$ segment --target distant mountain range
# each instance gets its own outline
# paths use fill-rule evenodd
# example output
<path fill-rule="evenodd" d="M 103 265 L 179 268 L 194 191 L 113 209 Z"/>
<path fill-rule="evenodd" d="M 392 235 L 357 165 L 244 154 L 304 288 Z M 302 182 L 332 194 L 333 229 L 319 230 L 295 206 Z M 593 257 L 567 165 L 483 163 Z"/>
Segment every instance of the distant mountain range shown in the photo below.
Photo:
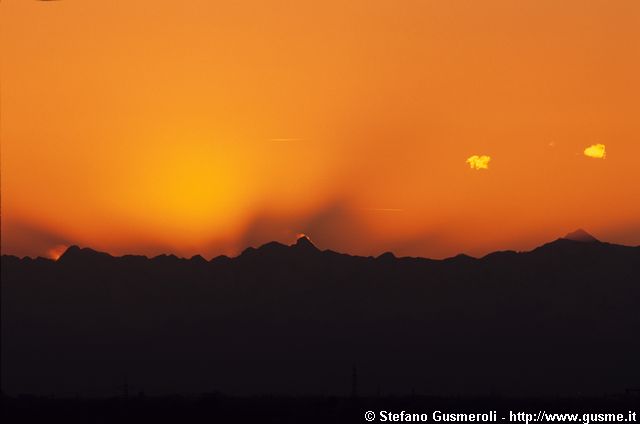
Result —
<path fill-rule="evenodd" d="M 151 393 L 186 393 L 201 392 L 306 394 L 385 393 L 462 394 L 603 394 L 640 386 L 640 248 L 603 243 L 580 229 L 528 252 L 500 251 L 478 259 L 463 255 L 441 260 L 403 257 L 386 253 L 375 258 L 352 256 L 316 248 L 305 236 L 290 246 L 274 242 L 246 250 L 234 258 L 222 256 L 207 261 L 199 255 L 187 260 L 172 255 L 116 257 L 87 248 L 71 247 L 56 261 L 2 255 L 2 389 L 6 392 L 113 395 L 126 377 L 131 387 Z M 354 366 L 357 374 L 356 385 L 351 381 Z"/>
<path fill-rule="evenodd" d="M 128 261 L 146 259 L 162 261 L 173 260 L 186 260 L 173 254 L 164 254 L 154 257 L 149 258 L 143 255 L 125 255 L 120 257 L 116 257 L 104 252 L 97 251 L 90 248 L 81 248 L 73 244 L 56 260 L 62 263 L 77 262 L 96 261 L 109 259 L 122 259 Z M 244 256 L 253 255 L 257 252 L 279 251 L 284 252 L 288 250 L 295 251 L 304 250 L 316 252 L 322 252 L 311 241 L 307 236 L 301 235 L 294 245 L 286 245 L 275 241 L 267 243 L 257 248 L 249 247 L 244 250 L 240 256 Z M 570 241 L 584 243 L 598 243 L 602 246 L 616 246 L 634 248 L 629 246 L 616 245 L 602 242 L 597 239 L 583 229 L 579 229 L 571 232 L 553 242 L 544 245 L 563 243 L 563 241 Z M 220 262 L 232 259 L 224 255 L 218 256 L 209 261 L 205 259 L 200 255 L 196 255 L 189 259 L 195 262 Z M 385 252 L 377 258 L 395 258 L 395 255 L 391 252 Z M 23 260 L 52 260 L 41 257 L 36 258 L 24 257 Z M 514 251 L 505 251 L 501 252 L 495 252 L 485 256 L 489 257 L 498 253 L 510 252 L 517 253 Z M 477 259 L 460 253 L 456 258 L 465 257 L 472 259 Z M 324 250 L 329 254 L 336 254 L 336 252 L 329 250 Z M 19 259 L 12 255 L 3 255 L 14 259 Z M 418 258 L 410 257 L 414 259 L 433 260 L 426 258 Z M 449 260 L 454 258 L 448 258 L 443 260 Z"/>

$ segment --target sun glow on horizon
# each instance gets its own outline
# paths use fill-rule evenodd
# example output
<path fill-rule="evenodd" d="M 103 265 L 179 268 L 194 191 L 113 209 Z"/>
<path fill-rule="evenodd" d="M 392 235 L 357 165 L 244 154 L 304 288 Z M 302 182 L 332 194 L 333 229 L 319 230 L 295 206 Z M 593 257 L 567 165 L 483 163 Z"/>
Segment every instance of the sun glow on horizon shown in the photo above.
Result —
<path fill-rule="evenodd" d="M 51 259 L 55 260 L 56 261 L 62 256 L 68 247 L 67 245 L 56 245 L 48 250 L 47 252 L 47 256 Z"/>

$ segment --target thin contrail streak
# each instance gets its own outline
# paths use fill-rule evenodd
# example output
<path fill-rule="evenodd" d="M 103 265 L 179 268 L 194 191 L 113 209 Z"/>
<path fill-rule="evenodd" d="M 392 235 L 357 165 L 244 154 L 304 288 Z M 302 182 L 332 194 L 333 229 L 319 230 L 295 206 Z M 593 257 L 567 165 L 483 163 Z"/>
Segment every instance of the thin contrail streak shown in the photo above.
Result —
<path fill-rule="evenodd" d="M 405 209 L 393 208 L 363 208 L 363 210 L 371 211 L 390 212 L 403 212 L 404 210 Z"/>

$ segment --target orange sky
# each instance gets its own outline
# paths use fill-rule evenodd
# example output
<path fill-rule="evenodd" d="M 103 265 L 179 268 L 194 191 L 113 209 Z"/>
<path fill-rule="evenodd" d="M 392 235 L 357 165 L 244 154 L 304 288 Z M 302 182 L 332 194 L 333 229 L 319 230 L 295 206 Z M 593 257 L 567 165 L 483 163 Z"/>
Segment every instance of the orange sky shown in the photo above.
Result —
<path fill-rule="evenodd" d="M 527 249 L 582 226 L 603 240 L 640 245 L 640 4 L 637 0 L 567 1 L 388 0 L 336 1 L 72 1 L 47 2 L 4 0 L 0 3 L 1 79 L 2 253 L 50 256 L 72 242 L 117 254 L 173 252 L 182 256 L 228 254 L 271 240 L 292 242 L 296 233 L 307 233 L 319 247 L 359 254 L 378 254 L 390 249 L 398 254 L 443 257 L 462 252 L 477 255 L 504 248 Z M 474 170 L 465 161 L 473 155 L 490 155 L 489 169 Z M 584 156 L 583 149 L 596 144 L 606 144 L 606 160 Z"/>

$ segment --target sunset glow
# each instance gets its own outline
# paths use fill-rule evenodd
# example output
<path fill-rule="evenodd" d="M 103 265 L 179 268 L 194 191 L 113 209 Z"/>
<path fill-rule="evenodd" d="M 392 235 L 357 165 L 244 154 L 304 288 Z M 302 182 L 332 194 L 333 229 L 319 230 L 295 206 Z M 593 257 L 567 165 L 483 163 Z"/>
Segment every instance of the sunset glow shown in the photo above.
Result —
<path fill-rule="evenodd" d="M 640 166 L 640 122 L 637 118 L 637 100 L 640 96 L 640 2 L 633 0 L 584 2 L 576 0 L 402 1 L 374 0 L 299 2 L 246 0 L 235 2 L 82 1 L 4 1 L 0 2 L 2 150 L 2 253 L 54 257 L 57 247 L 77 244 L 116 254 L 236 255 L 245 248 L 274 240 L 289 244 L 298 232 L 307 234 L 319 248 L 369 256 L 391 250 L 398 255 L 444 257 L 462 252 L 479 255 L 498 249 L 526 249 L 580 227 L 611 243 L 640 244 Z M 604 162 L 584 158 L 605 158 L 605 145 L 612 150 Z"/>
<path fill-rule="evenodd" d="M 58 245 L 53 247 L 47 251 L 47 257 L 54 260 L 58 260 L 66 250 L 69 246 L 63 245 Z"/>

